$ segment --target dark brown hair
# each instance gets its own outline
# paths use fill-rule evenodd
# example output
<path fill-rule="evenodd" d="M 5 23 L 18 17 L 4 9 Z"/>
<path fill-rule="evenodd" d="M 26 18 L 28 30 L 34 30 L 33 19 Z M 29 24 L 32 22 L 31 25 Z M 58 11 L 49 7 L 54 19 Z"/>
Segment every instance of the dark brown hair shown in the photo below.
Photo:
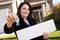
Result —
<path fill-rule="evenodd" d="M 32 17 L 32 10 L 31 5 L 27 2 L 22 2 L 19 6 L 17 12 L 18 17 L 21 18 L 22 18 L 21 15 L 20 10 L 21 12 L 21 7 L 25 4 L 27 4 L 29 6 L 29 10 L 30 12 L 28 16 L 28 17 Z"/>

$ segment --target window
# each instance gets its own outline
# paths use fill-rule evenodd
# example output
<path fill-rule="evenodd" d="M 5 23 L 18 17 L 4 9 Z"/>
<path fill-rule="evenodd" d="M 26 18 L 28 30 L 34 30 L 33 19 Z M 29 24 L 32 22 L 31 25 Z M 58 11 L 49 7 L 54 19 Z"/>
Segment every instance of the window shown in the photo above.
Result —
<path fill-rule="evenodd" d="M 36 9 L 38 10 L 33 10 L 33 12 L 32 17 L 38 22 L 36 23 L 40 23 L 42 19 L 42 16 L 41 9 Z"/>

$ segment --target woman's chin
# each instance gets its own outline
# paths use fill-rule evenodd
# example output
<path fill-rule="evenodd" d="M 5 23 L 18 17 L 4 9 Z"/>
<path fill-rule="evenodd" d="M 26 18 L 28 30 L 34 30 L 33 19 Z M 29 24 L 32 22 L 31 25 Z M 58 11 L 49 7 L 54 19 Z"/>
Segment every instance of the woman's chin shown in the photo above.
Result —
<path fill-rule="evenodd" d="M 27 18 L 27 15 L 23 16 L 23 17 Z"/>
<path fill-rule="evenodd" d="M 29 16 L 27 15 L 23 16 L 25 17 Z"/>

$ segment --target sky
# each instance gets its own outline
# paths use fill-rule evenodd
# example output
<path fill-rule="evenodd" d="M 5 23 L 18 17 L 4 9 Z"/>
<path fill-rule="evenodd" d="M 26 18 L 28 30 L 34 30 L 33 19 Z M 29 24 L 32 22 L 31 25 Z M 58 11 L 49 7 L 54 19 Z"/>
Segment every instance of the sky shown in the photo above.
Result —
<path fill-rule="evenodd" d="M 59 3 L 60 1 L 60 0 L 53 0 L 53 4 Z"/>
<path fill-rule="evenodd" d="M 53 5 L 54 5 L 60 2 L 60 0 L 53 0 Z M 49 3 L 48 5 L 46 2 L 46 8 L 50 9 Z"/>

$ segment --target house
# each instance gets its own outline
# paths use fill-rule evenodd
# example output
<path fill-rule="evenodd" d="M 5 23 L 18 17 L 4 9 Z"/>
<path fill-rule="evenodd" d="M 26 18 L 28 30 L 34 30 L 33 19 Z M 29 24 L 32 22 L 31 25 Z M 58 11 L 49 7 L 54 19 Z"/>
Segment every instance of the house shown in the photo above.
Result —
<path fill-rule="evenodd" d="M 0 18 L 2 18 L 0 21 L 0 25 L 1 23 L 0 28 L 1 29 L 0 33 L 3 33 L 4 31 L 3 32 L 4 28 L 3 30 L 4 26 L 4 25 L 6 22 L 6 18 L 4 17 L 8 15 L 8 13 L 13 12 L 13 13 L 17 13 L 17 9 L 20 3 L 26 1 L 24 2 L 29 2 L 31 4 L 33 11 L 32 17 L 35 19 L 36 19 L 37 23 L 43 22 L 42 21 L 43 17 L 47 16 L 46 15 L 46 10 L 45 12 L 46 6 L 46 0 L 41 1 L 43 0 L 0 0 L 0 10 L 1 14 L 0 12 Z M 4 24 L 2 22 L 3 20 Z M 5 14 L 5 15 L 4 16 L 4 14 Z"/>

